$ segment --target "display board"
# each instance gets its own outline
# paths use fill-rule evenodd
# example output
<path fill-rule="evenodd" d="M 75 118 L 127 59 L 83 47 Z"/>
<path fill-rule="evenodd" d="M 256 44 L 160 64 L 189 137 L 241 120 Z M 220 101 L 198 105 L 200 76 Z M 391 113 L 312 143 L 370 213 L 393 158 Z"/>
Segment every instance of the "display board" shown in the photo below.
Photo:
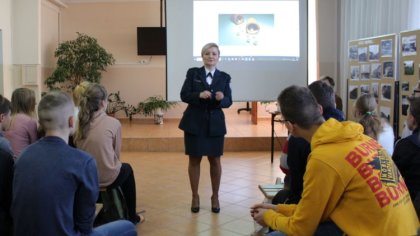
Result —
<path fill-rule="evenodd" d="M 400 118 L 398 123 L 399 127 L 399 137 L 401 135 L 407 115 L 409 104 L 408 97 L 411 96 L 415 87 L 420 80 L 420 56 L 417 52 L 417 43 L 420 36 L 420 30 L 415 30 L 411 31 L 400 32 L 400 61 L 399 66 L 400 70 L 399 103 L 399 116 Z"/>
<path fill-rule="evenodd" d="M 395 93 L 395 82 L 398 77 L 398 39 L 396 34 L 381 36 L 349 41 L 348 50 L 350 79 L 348 79 L 347 94 L 347 119 L 356 121 L 353 110 L 355 102 L 360 95 L 366 93 L 372 93 L 377 98 L 378 106 L 377 111 L 380 115 L 388 120 L 393 125 L 395 121 L 394 109 Z"/>

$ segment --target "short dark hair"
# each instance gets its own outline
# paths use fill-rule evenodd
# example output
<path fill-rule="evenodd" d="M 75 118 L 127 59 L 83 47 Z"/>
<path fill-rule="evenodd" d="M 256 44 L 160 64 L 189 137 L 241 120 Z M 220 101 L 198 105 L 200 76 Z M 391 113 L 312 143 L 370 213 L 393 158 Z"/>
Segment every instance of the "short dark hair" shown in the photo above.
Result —
<path fill-rule="evenodd" d="M 11 106 L 11 102 L 6 98 L 1 95 L 0 96 L 0 114 L 7 114 L 11 111 L 12 107 Z"/>
<path fill-rule="evenodd" d="M 420 126 L 420 97 L 410 97 L 409 100 L 410 105 L 409 107 L 409 111 L 410 113 L 414 118 L 417 124 L 417 126 Z"/>
<path fill-rule="evenodd" d="M 334 79 L 329 76 L 323 76 L 322 75 L 321 80 L 327 80 L 332 87 L 335 87 L 335 83 Z"/>
<path fill-rule="evenodd" d="M 295 123 L 304 129 L 308 129 L 315 125 L 321 125 L 324 121 L 319 106 L 315 98 L 309 89 L 305 87 L 294 86 L 290 86 L 282 91 L 278 97 L 278 102 L 279 102 L 282 115 L 284 118 L 292 123 Z"/>
<path fill-rule="evenodd" d="M 324 109 L 331 108 L 335 108 L 335 94 L 333 88 L 322 81 L 321 80 L 317 80 L 309 85 L 309 88 L 312 93 L 316 99 L 319 105 L 320 104 Z"/>

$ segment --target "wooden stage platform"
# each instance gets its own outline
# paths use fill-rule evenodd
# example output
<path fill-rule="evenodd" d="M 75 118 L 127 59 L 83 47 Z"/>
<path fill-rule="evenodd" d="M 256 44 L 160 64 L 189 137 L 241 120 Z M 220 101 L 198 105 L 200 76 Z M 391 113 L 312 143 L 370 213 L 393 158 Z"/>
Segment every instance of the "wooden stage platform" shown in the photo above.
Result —
<path fill-rule="evenodd" d="M 178 127 L 179 119 L 165 119 L 163 124 L 160 125 L 154 124 L 152 119 L 134 119 L 130 121 L 126 119 L 121 119 L 122 127 L 122 135 L 123 139 L 122 146 L 122 151 L 127 152 L 139 151 L 158 152 L 184 152 L 183 133 Z M 227 129 L 227 133 L 225 141 L 225 152 L 248 151 L 266 151 L 269 153 L 271 149 L 271 120 L 268 118 L 260 118 L 257 125 L 252 123 L 250 114 L 230 114 L 226 116 Z M 280 124 L 275 122 L 275 139 L 274 146 L 276 151 L 280 150 L 282 145 L 286 139 L 287 129 Z"/>

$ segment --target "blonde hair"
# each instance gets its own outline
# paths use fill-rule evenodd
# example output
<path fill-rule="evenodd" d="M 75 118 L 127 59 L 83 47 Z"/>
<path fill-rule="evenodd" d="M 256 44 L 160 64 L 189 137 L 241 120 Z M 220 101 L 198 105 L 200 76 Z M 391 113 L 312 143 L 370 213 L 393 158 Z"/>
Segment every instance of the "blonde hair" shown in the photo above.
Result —
<path fill-rule="evenodd" d="M 35 92 L 33 90 L 26 88 L 16 88 L 12 94 L 11 101 L 12 107 L 11 112 L 12 114 L 23 113 L 29 116 L 31 116 L 34 114 L 36 102 L 35 96 Z"/>
<path fill-rule="evenodd" d="M 101 102 L 107 100 L 108 95 L 105 87 L 99 84 L 95 83 L 90 83 L 83 94 L 80 98 L 80 110 L 78 116 L 79 123 L 78 124 L 77 130 L 75 134 L 75 142 L 85 139 L 89 130 L 90 126 L 90 122 L 92 121 L 94 113 L 101 109 L 100 108 Z"/>
<path fill-rule="evenodd" d="M 355 104 L 356 114 L 359 118 L 360 116 L 359 123 L 364 127 L 364 134 L 365 134 L 377 140 L 379 133 L 383 131 L 383 125 L 381 120 L 375 113 L 377 105 L 375 97 L 371 94 L 362 94 L 357 100 Z"/>
<path fill-rule="evenodd" d="M 206 51 L 211 48 L 213 48 L 213 47 L 217 49 L 219 57 L 220 55 L 220 51 L 218 45 L 215 43 L 206 43 L 208 44 L 204 45 L 201 51 L 201 56 L 203 56 L 205 52 Z"/>
<path fill-rule="evenodd" d="M 89 81 L 84 81 L 82 82 L 74 88 L 72 95 L 75 106 L 80 106 L 80 100 L 87 87 L 91 84 L 90 83 Z"/>

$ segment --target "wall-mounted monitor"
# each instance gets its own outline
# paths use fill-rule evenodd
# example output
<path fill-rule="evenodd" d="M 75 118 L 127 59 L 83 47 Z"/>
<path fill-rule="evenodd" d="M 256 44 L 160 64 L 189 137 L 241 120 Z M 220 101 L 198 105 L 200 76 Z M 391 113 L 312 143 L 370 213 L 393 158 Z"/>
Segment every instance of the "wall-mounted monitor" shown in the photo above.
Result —
<path fill-rule="evenodd" d="M 166 27 L 137 27 L 137 43 L 138 55 L 166 55 Z"/>

